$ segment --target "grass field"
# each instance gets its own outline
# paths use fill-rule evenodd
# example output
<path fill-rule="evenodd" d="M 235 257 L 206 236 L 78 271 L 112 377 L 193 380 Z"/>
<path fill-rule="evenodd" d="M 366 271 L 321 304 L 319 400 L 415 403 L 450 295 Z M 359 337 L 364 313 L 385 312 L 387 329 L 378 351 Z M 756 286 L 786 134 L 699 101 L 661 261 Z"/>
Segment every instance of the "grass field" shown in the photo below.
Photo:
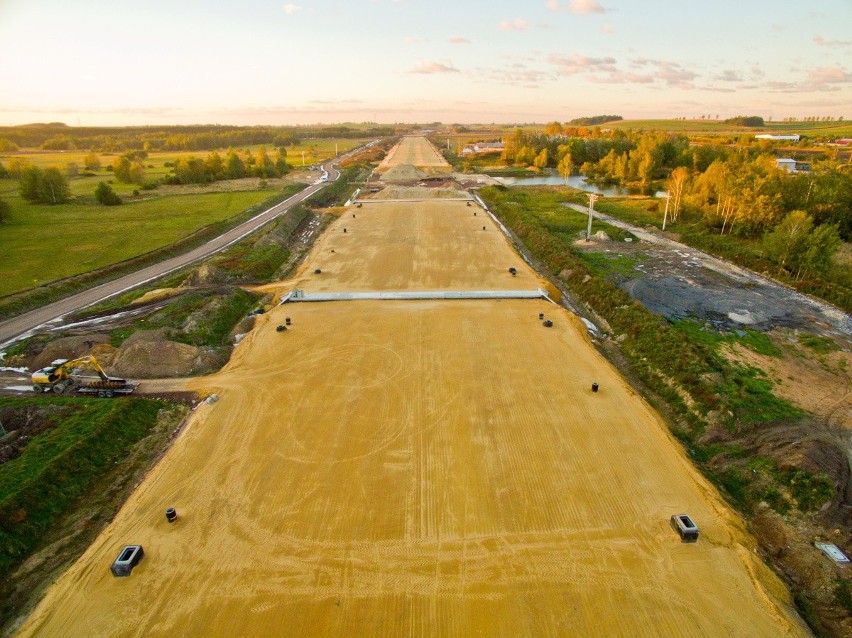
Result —
<path fill-rule="evenodd" d="M 93 270 L 170 244 L 209 224 L 229 218 L 274 195 L 277 191 L 259 190 L 252 191 L 215 193 L 158 198 L 111 207 L 81 204 L 67 204 L 55 206 L 31 205 L 19 199 L 13 203 L 10 219 L 0 226 L 0 243 L 3 249 L 3 258 L 0 262 L 0 296 L 23 290 L 58 279 Z"/>
<path fill-rule="evenodd" d="M 305 153 L 305 165 L 321 162 L 334 157 L 336 144 L 340 154 L 365 143 L 367 139 L 324 139 L 302 140 L 297 146 L 287 146 L 288 163 L 297 168 L 302 167 L 302 153 Z M 88 152 L 80 150 L 70 151 L 42 151 L 34 149 L 24 149 L 13 153 L 0 153 L 0 163 L 7 167 L 10 160 L 15 157 L 28 159 L 34 166 L 43 167 L 55 166 L 63 169 L 70 163 L 76 163 L 82 173 L 84 169 L 84 160 Z M 156 179 L 168 173 L 170 169 L 164 163 L 173 163 L 179 159 L 192 156 L 204 158 L 212 151 L 199 150 L 197 151 L 174 151 L 152 152 L 142 162 L 146 167 L 146 177 Z M 104 169 L 122 154 L 121 152 L 98 153 L 102 168 L 98 173 L 98 182 L 112 177 L 112 173 Z M 255 154 L 261 145 L 234 147 L 239 152 L 248 150 Z M 275 156 L 277 150 L 271 145 L 263 145 L 271 156 Z M 215 151 L 224 156 L 228 149 L 222 148 Z M 128 185 L 131 190 L 139 186 Z"/>
<path fill-rule="evenodd" d="M 601 128 L 642 130 L 649 131 L 656 130 L 694 134 L 724 134 L 747 135 L 764 133 L 771 134 L 788 134 L 797 133 L 807 136 L 814 136 L 840 138 L 852 136 L 852 122 L 767 122 L 765 126 L 759 128 L 736 126 L 719 121 L 709 120 L 682 120 L 659 119 L 655 120 L 625 120 L 601 124 Z"/>

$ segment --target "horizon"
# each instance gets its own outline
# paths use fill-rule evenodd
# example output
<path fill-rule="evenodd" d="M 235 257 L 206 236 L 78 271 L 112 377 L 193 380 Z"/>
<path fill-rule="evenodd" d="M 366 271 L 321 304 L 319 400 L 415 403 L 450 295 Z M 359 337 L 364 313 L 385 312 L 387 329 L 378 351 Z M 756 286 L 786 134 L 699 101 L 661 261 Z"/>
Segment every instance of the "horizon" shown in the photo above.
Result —
<path fill-rule="evenodd" d="M 192 125 L 287 126 L 374 123 L 379 126 L 406 123 L 510 124 L 561 121 L 604 113 L 618 113 L 628 120 L 725 118 L 752 114 L 777 121 L 790 117 L 847 117 L 852 100 L 852 44 L 846 29 L 852 22 L 852 4 L 843 0 L 820 0 L 804 6 L 760 0 L 748 4 L 719 0 L 710 11 L 702 4 L 659 0 L 650 9 L 620 0 L 539 0 L 534 3 L 496 0 L 485 7 L 443 0 L 303 0 L 296 2 L 253 0 L 238 7 L 225 3 L 179 5 L 153 0 L 142 7 L 126 1 L 87 3 L 87 11 L 59 0 L 0 2 L 0 57 L 17 62 L 0 67 L 0 126 L 59 121 L 71 127 Z"/>

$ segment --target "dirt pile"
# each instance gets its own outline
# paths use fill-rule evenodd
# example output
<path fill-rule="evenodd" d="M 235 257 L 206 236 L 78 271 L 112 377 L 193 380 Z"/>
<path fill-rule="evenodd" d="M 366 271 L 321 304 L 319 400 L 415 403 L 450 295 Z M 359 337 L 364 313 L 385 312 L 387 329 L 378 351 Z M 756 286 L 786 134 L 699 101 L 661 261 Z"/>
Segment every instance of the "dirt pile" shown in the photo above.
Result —
<path fill-rule="evenodd" d="M 183 282 L 182 287 L 194 287 L 222 283 L 226 281 L 227 277 L 225 272 L 209 263 L 204 263 L 192 272 L 188 278 Z"/>
<path fill-rule="evenodd" d="M 385 172 L 382 176 L 383 181 L 388 182 L 414 182 L 428 177 L 428 174 L 412 165 L 406 164 L 394 166 Z"/>
<path fill-rule="evenodd" d="M 111 364 L 111 372 L 116 375 L 133 379 L 139 379 L 194 375 L 209 372 L 222 364 L 222 356 L 211 349 L 203 348 L 177 342 L 160 340 L 148 341 L 138 340 L 128 345 L 123 345 L 116 354 Z"/>
<path fill-rule="evenodd" d="M 108 344 L 110 340 L 109 335 L 103 334 L 91 334 L 87 335 L 71 336 L 58 339 L 45 345 L 42 350 L 29 359 L 28 364 L 31 370 L 39 369 L 50 364 L 55 359 L 72 359 L 88 355 L 96 344 Z"/>
<path fill-rule="evenodd" d="M 470 195 L 465 191 L 450 187 L 442 187 L 432 188 L 416 187 L 401 185 L 389 186 L 378 193 L 371 195 L 372 198 L 379 199 L 453 199 L 470 198 Z"/>

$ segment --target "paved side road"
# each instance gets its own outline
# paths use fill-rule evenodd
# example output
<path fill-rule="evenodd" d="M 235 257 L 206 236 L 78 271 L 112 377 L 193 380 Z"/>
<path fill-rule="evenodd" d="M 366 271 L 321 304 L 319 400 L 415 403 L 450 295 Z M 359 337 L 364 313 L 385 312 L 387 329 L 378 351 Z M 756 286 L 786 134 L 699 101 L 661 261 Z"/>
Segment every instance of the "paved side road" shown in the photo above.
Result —
<path fill-rule="evenodd" d="M 35 330 L 45 324 L 160 277 L 210 256 L 236 242 L 283 214 L 292 206 L 302 201 L 339 178 L 340 174 L 330 161 L 322 166 L 328 175 L 328 181 L 312 184 L 302 191 L 204 244 L 184 254 L 161 262 L 23 314 L 0 323 L 0 347 Z"/>

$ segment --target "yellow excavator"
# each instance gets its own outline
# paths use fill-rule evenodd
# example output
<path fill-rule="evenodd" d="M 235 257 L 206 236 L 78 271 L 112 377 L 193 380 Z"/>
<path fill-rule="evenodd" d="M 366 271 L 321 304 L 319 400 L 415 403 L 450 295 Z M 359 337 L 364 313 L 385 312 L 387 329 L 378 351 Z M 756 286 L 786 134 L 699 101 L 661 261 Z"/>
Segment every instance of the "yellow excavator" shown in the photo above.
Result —
<path fill-rule="evenodd" d="M 92 355 L 70 360 L 64 359 L 55 360 L 48 366 L 36 371 L 32 375 L 33 390 L 39 393 L 50 391 L 59 394 L 72 390 L 82 394 L 94 394 L 102 398 L 110 398 L 119 394 L 128 394 L 134 391 L 139 384 L 127 380 L 108 376 L 96 359 Z M 86 375 L 82 374 L 85 370 L 94 371 L 97 376 Z"/>

